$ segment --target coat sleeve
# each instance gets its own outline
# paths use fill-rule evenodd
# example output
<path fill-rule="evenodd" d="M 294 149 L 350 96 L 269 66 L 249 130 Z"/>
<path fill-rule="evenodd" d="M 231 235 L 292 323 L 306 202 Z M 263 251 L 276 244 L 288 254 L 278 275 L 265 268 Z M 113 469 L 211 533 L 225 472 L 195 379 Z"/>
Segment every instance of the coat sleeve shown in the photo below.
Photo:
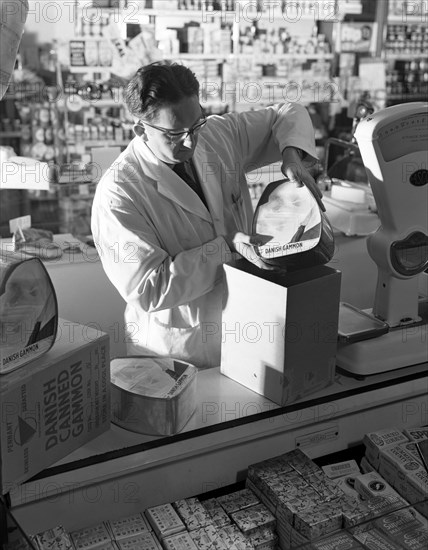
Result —
<path fill-rule="evenodd" d="M 144 311 L 151 312 L 174 307 L 188 303 L 212 290 L 222 279 L 222 264 L 232 258 L 232 254 L 224 238 L 220 236 L 198 247 L 179 252 L 172 257 L 165 251 L 156 230 L 147 218 L 138 211 L 130 198 L 105 189 L 95 195 L 92 211 L 92 233 L 105 273 L 127 303 L 141 307 Z"/>
<path fill-rule="evenodd" d="M 296 103 L 284 103 L 262 109 L 240 113 L 232 113 L 214 117 L 212 128 L 213 137 L 220 143 L 228 142 L 232 144 L 236 162 L 242 163 L 242 167 L 245 172 L 281 160 L 281 153 L 285 147 L 292 146 L 302 150 L 313 159 L 317 158 L 313 125 L 308 112 L 306 108 Z"/>

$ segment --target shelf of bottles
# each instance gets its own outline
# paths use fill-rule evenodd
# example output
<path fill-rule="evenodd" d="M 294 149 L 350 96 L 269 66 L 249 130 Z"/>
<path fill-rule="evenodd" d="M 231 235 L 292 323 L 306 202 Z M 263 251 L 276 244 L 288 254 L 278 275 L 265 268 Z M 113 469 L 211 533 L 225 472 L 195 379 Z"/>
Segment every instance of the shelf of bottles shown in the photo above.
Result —
<path fill-rule="evenodd" d="M 428 100 L 428 3 L 421 0 L 407 1 L 389 0 L 388 17 L 385 32 L 384 56 L 387 64 L 386 83 L 386 91 L 389 103 L 424 100 Z"/>

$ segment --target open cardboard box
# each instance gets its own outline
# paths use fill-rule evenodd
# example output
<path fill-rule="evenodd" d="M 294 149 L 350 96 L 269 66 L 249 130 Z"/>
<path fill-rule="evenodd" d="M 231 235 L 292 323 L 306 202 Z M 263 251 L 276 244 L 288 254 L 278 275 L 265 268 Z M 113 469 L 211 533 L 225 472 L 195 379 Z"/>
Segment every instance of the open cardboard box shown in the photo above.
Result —
<path fill-rule="evenodd" d="M 261 270 L 246 260 L 240 260 L 225 265 L 225 291 L 222 321 L 222 335 L 221 372 L 225 375 L 280 405 L 289 404 L 332 383 L 335 371 L 341 275 L 339 271 L 323 265 L 287 273 Z"/>

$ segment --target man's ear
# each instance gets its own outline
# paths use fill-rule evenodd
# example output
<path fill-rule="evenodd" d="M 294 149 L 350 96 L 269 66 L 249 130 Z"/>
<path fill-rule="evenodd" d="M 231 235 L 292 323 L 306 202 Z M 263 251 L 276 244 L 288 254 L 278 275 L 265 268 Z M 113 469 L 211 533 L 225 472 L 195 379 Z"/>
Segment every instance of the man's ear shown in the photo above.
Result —
<path fill-rule="evenodd" d="M 134 124 L 133 127 L 134 132 L 137 136 L 142 137 L 142 138 L 145 142 L 147 139 L 147 137 L 144 126 L 139 123 L 140 124 Z"/>

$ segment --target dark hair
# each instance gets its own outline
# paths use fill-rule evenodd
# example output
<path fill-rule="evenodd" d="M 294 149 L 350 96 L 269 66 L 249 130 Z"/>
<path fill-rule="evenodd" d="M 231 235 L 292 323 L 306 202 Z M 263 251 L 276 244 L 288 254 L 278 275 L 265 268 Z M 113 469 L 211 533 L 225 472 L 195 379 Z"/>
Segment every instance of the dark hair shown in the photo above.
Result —
<path fill-rule="evenodd" d="M 125 91 L 125 102 L 132 116 L 149 120 L 153 120 L 156 116 L 158 109 L 166 105 L 174 104 L 185 98 L 199 94 L 199 83 L 194 73 L 188 68 L 183 65 L 167 61 L 158 61 L 142 67 L 138 70 L 129 83 Z"/>

